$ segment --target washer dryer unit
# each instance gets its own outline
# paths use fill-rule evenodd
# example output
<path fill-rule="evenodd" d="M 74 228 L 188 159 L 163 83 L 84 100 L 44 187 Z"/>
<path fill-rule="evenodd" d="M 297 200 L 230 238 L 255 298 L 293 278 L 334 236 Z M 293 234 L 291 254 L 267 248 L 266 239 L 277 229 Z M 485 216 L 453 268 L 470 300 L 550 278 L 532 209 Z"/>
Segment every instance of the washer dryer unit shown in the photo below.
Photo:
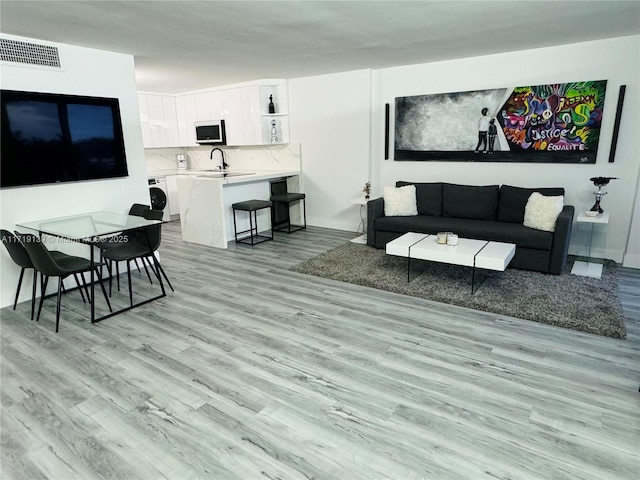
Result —
<path fill-rule="evenodd" d="M 165 177 L 148 178 L 151 206 L 153 210 L 163 210 L 163 221 L 171 221 L 169 205 L 168 191 Z"/>

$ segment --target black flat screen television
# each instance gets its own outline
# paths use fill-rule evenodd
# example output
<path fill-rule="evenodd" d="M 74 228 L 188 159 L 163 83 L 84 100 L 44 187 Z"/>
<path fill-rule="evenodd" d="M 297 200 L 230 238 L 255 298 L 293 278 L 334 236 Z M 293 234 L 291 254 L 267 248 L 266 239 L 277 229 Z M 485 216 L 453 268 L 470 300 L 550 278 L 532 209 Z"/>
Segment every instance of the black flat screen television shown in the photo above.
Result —
<path fill-rule="evenodd" d="M 3 188 L 43 184 L 124 177 L 128 175 L 120 112 L 118 99 L 8 90 L 0 90 L 1 142 L 0 151 L 0 183 Z"/>

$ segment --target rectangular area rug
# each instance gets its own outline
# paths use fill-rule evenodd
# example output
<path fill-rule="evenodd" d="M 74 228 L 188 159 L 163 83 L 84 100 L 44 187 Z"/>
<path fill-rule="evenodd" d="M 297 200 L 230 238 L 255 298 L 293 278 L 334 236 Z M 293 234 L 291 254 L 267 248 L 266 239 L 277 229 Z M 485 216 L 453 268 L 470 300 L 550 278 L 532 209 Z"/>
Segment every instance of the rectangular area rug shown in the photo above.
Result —
<path fill-rule="evenodd" d="M 538 322 L 609 337 L 624 339 L 626 335 L 623 312 L 618 295 L 617 268 L 615 262 L 605 261 L 601 279 L 577 276 L 570 273 L 574 258 L 570 257 L 561 276 L 508 268 L 505 272 L 486 272 L 486 278 L 475 294 L 471 295 L 472 268 L 428 262 L 426 271 L 410 282 L 407 281 L 407 259 L 385 254 L 385 250 L 378 250 L 369 246 L 349 242 L 294 266 L 290 270 L 311 275 L 474 309 Z"/>

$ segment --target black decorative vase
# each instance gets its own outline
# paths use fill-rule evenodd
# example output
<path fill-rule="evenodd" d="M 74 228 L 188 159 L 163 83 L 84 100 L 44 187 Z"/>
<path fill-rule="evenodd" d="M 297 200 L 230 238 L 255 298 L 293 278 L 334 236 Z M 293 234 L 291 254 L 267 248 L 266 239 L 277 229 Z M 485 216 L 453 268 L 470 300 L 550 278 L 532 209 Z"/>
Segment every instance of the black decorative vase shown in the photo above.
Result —
<path fill-rule="evenodd" d="M 272 95 L 270 95 L 269 98 L 270 102 L 269 100 L 268 110 L 269 114 L 275 114 L 275 106 L 273 102 Z"/>

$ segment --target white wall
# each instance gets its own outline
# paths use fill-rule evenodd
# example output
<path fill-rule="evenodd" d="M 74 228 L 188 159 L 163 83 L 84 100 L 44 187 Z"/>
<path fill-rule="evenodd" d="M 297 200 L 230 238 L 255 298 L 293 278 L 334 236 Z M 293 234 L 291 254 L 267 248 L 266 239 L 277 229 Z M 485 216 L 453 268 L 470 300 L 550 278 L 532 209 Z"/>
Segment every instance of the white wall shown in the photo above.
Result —
<path fill-rule="evenodd" d="M 289 104 L 291 124 L 290 131 L 292 142 L 301 143 L 302 167 L 303 175 L 301 189 L 306 193 L 307 205 L 307 220 L 310 225 L 346 230 L 356 230 L 359 222 L 358 206 L 349 201 L 354 198 L 362 196 L 362 188 L 369 179 L 369 153 L 371 94 L 370 69 L 343 73 L 294 79 L 289 81 Z"/>
<path fill-rule="evenodd" d="M 4 37 L 56 46 L 59 50 L 62 68 L 58 70 L 16 66 L 6 63 L 0 64 L 0 88 L 6 89 L 119 98 L 129 175 L 125 178 L 6 189 L 0 190 L 0 222 L 2 227 L 12 231 L 16 229 L 15 223 L 100 210 L 108 210 L 126 213 L 133 202 L 148 203 L 149 199 L 134 72 L 134 64 L 132 56 L 60 44 L 53 44 L 37 40 L 3 35 Z M 2 248 L 0 274 L 0 307 L 12 304 L 19 272 L 4 248 Z M 25 275 L 20 301 L 24 301 L 30 298 L 31 275 Z M 61 245 L 53 248 L 65 251 L 69 246 Z M 82 246 L 84 254 L 88 256 L 88 249 Z"/>
<path fill-rule="evenodd" d="M 627 250 L 623 262 L 623 266 L 640 269 L 640 177 L 636 193 L 635 204 L 633 212 L 633 216 L 630 229 L 629 238 L 627 244 Z"/>
<path fill-rule="evenodd" d="M 348 218 L 357 219 L 357 212 L 350 216 L 341 208 L 350 197 L 358 194 L 360 181 L 353 181 L 349 175 L 362 170 L 365 159 L 371 156 L 371 177 L 374 197 L 380 195 L 384 186 L 393 185 L 397 180 L 438 181 L 466 184 L 509 184 L 519 186 L 563 186 L 566 190 L 566 203 L 574 205 L 577 211 L 588 210 L 594 202 L 594 187 L 588 178 L 595 176 L 611 176 L 621 178 L 610 183 L 603 201 L 603 208 L 611 213 L 610 223 L 594 245 L 594 252 L 633 267 L 640 257 L 640 237 L 637 220 L 631 229 L 640 172 L 639 114 L 640 110 L 640 35 L 613 39 L 449 61 L 377 70 L 369 76 L 357 72 L 290 80 L 293 93 L 290 98 L 292 136 L 303 146 L 303 170 L 308 193 L 322 194 L 322 205 L 317 206 L 318 214 L 310 218 L 310 224 L 344 229 Z M 515 163 L 393 162 L 393 126 L 395 97 L 525 85 L 602 79 L 608 80 L 606 102 L 596 165 L 528 164 Z M 610 164 L 608 159 L 619 86 L 624 83 L 627 87 L 615 162 Z M 384 103 L 391 104 L 391 160 L 384 161 Z M 368 144 L 364 140 L 366 134 L 361 127 L 365 120 L 363 95 L 355 92 L 370 92 L 373 98 L 370 116 L 372 134 Z M 576 244 L 571 245 L 573 253 L 583 253 L 583 232 L 576 227 Z M 358 111 L 358 123 L 344 118 L 343 111 Z M 324 142 L 326 136 L 335 139 L 336 129 L 341 143 Z M 348 156 L 334 157 L 339 152 L 349 152 Z M 329 172 L 348 172 L 331 176 Z"/>

